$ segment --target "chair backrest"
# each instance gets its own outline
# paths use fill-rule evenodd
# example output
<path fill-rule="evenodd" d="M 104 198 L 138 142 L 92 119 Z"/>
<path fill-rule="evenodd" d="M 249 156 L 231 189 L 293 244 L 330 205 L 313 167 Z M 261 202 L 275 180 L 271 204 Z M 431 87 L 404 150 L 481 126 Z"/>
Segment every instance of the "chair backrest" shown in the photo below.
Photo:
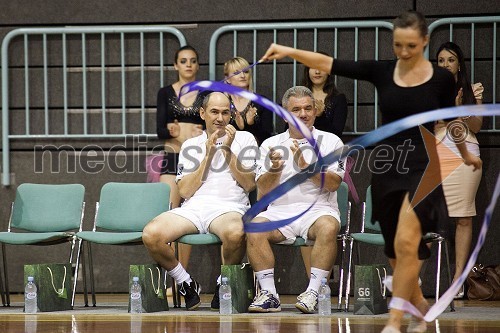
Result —
<path fill-rule="evenodd" d="M 146 224 L 159 214 L 169 210 L 170 204 L 170 186 L 164 183 L 115 183 L 111 182 L 104 185 L 101 190 L 100 197 L 99 206 L 95 223 L 95 227 L 98 227 L 110 230 L 127 232 L 136 231 L 142 231 Z"/>
<path fill-rule="evenodd" d="M 81 228 L 83 207 L 85 190 L 84 186 L 80 184 L 34 184 L 26 183 L 20 185 L 17 189 L 9 228 L 12 227 L 35 232 L 45 232 L 66 231 Z"/>
<path fill-rule="evenodd" d="M 342 182 L 337 190 L 337 202 L 340 213 L 341 223 L 341 227 L 344 228 L 348 225 L 349 220 L 350 216 L 350 203 L 348 199 L 348 185 L 344 182 Z"/>
<path fill-rule="evenodd" d="M 366 195 L 366 199 L 363 205 L 363 232 L 367 230 L 373 231 L 376 232 L 381 232 L 380 226 L 378 222 L 373 223 L 372 220 L 372 204 L 371 185 L 367 187 Z"/>

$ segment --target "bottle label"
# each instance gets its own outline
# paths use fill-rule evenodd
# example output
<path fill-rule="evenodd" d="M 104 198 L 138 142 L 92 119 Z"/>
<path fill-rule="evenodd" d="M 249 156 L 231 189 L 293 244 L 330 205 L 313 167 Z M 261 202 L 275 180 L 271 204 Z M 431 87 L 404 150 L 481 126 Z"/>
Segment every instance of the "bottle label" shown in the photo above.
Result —
<path fill-rule="evenodd" d="M 231 300 L 231 293 L 224 293 L 222 296 L 223 299 L 226 300 Z"/>
<path fill-rule="evenodd" d="M 26 294 L 26 299 L 33 300 L 31 299 L 36 299 L 37 295 L 37 293 L 35 292 L 29 292 L 27 293 Z"/>
<path fill-rule="evenodd" d="M 325 300 L 326 300 L 326 295 L 322 294 L 319 294 L 318 296 L 318 300 L 322 301 Z"/>
<path fill-rule="evenodd" d="M 131 296 L 130 296 L 132 300 L 137 300 L 141 298 L 141 293 L 131 293 Z"/>

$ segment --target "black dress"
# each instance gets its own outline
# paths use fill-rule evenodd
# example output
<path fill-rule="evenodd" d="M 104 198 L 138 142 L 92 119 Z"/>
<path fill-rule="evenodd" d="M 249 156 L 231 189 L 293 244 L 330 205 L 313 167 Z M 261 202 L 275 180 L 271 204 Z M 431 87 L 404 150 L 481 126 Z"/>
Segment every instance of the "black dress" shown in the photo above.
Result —
<path fill-rule="evenodd" d="M 394 241 L 400 209 L 404 198 L 407 193 L 421 224 L 423 234 L 438 230 L 438 221 L 445 221 L 447 217 L 447 210 L 440 182 L 440 172 L 435 143 L 425 146 L 421 130 L 428 133 L 433 138 L 433 123 L 428 123 L 406 130 L 379 143 L 374 151 L 385 149 L 389 152 L 390 158 L 384 158 L 384 162 L 372 174 L 372 183 L 373 221 L 379 221 L 385 241 L 385 251 L 388 257 L 395 258 Z M 396 61 L 350 61 L 334 60 L 332 74 L 368 81 L 374 84 L 378 92 L 380 110 L 382 114 L 382 123 L 386 124 L 411 115 L 446 107 L 454 106 L 454 78 L 447 70 L 433 65 L 433 75 L 427 82 L 413 87 L 400 87 L 393 80 Z M 420 260 L 430 256 L 430 250 L 421 242 L 419 250 Z M 423 174 L 430 160 L 435 163 L 427 172 L 421 184 Z M 424 195 L 414 202 L 417 189 L 424 190 Z M 435 180 L 436 186 L 429 180 Z"/>

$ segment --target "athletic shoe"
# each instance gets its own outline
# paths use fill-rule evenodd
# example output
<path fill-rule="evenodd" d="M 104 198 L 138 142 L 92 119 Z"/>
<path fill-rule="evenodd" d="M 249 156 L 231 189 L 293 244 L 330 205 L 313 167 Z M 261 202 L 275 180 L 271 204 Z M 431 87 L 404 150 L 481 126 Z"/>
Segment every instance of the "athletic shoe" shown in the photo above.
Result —
<path fill-rule="evenodd" d="M 250 312 L 280 312 L 281 308 L 279 298 L 266 290 L 261 290 L 258 295 L 256 295 L 252 303 L 247 310 Z"/>
<path fill-rule="evenodd" d="M 211 302 L 211 310 L 217 311 L 220 309 L 220 305 L 219 292 L 220 284 L 217 283 L 215 292 L 213 298 Z"/>
<path fill-rule="evenodd" d="M 193 310 L 199 307 L 201 301 L 199 295 L 201 291 L 201 287 L 198 282 L 192 279 L 191 283 L 184 282 L 180 285 L 179 289 L 179 293 L 184 296 L 187 311 L 188 310 Z"/>
<path fill-rule="evenodd" d="M 307 290 L 299 295 L 297 298 L 297 302 L 295 305 L 295 307 L 304 313 L 311 314 L 317 312 L 318 306 L 318 292 L 314 290 Z"/>

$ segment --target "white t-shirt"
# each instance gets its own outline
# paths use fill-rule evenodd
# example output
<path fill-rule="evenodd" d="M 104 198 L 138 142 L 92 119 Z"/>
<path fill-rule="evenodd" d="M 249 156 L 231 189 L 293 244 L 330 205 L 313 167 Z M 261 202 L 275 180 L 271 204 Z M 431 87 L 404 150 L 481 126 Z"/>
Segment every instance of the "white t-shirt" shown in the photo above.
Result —
<path fill-rule="evenodd" d="M 269 171 L 271 164 L 268 156 L 270 147 L 281 153 L 283 159 L 285 159 L 284 167 L 281 173 L 280 184 L 284 182 L 296 174 L 300 172 L 300 170 L 293 161 L 293 155 L 290 148 L 293 144 L 294 139 L 290 138 L 289 131 L 287 131 L 267 139 L 262 144 L 260 148 L 260 157 L 257 162 L 256 181 L 265 173 Z M 336 192 L 330 192 L 323 188 L 321 192 L 319 186 L 313 183 L 312 179 L 307 180 L 293 188 L 270 204 L 272 206 L 283 205 L 308 206 L 317 199 L 316 205 L 321 205 L 333 208 L 338 211 L 337 197 Z M 319 146 L 319 151 L 323 157 L 343 146 L 342 140 L 334 134 L 313 128 L 312 134 L 314 138 Z M 317 157 L 312 147 L 306 139 L 298 139 L 298 143 L 305 161 L 309 164 L 316 161 Z M 341 160 L 328 166 L 327 170 L 333 172 L 338 175 L 343 179 L 345 161 Z"/>
<path fill-rule="evenodd" d="M 216 204 L 221 202 L 230 203 L 235 203 L 249 206 L 248 193 L 237 182 L 230 171 L 229 167 L 221 150 L 217 150 L 214 156 L 206 178 L 200 187 L 191 198 L 187 199 L 184 203 L 191 202 L 213 203 Z M 198 169 L 201 162 L 205 157 L 206 153 L 206 147 L 207 135 L 205 131 L 202 134 L 196 137 L 186 140 L 182 145 L 179 156 L 178 171 L 176 178 L 177 182 L 185 176 L 192 173 Z M 231 150 L 245 168 L 255 168 L 258 151 L 258 147 L 255 138 L 251 133 L 244 131 L 237 131 L 233 142 L 231 146 Z M 221 146 L 226 138 L 225 136 L 217 140 L 216 145 Z"/>

